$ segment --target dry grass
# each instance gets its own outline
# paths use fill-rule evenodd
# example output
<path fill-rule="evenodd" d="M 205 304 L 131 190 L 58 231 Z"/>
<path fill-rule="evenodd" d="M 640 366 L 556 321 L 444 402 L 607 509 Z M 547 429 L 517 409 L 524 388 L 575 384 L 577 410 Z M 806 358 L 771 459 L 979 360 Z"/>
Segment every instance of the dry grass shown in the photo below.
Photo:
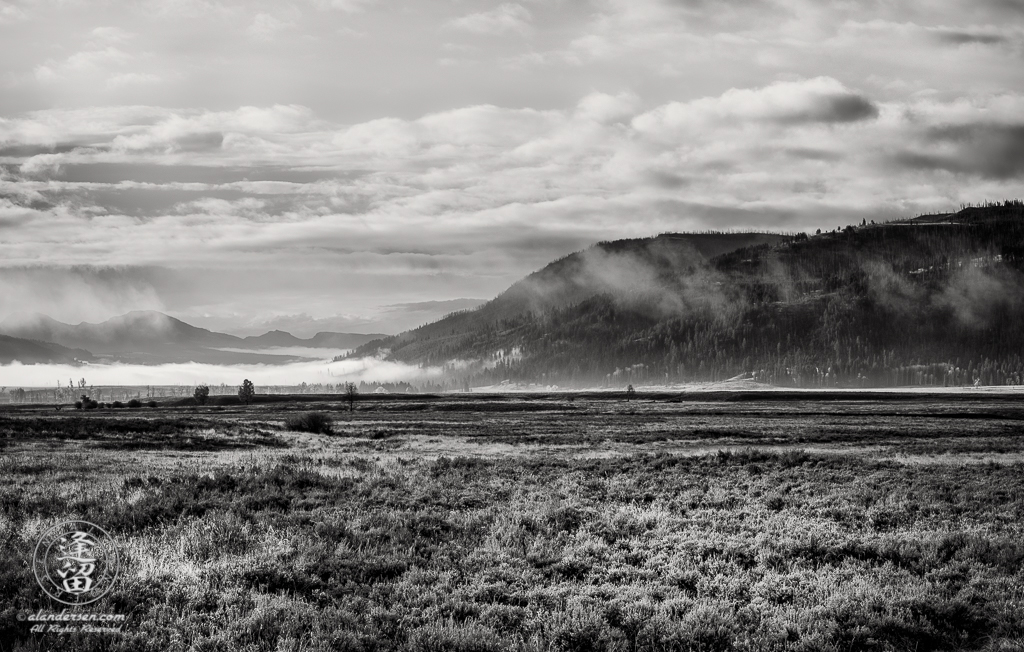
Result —
<path fill-rule="evenodd" d="M 0 453 L 0 649 L 129 650 L 1009 650 L 1024 647 L 1024 488 L 1018 411 L 982 401 L 950 412 L 931 405 L 685 404 L 586 401 L 533 403 L 528 411 L 473 409 L 469 402 L 413 403 L 368 404 L 350 416 L 331 404 L 312 408 L 330 412 L 339 437 L 287 432 L 282 424 L 301 407 L 284 404 L 221 411 L 157 410 L 136 426 L 101 421 L 65 428 L 59 417 L 22 411 L 2 415 L 6 446 Z M 16 612 L 49 606 L 27 567 L 36 538 L 50 523 L 73 517 L 95 521 L 117 535 L 126 553 L 125 577 L 96 608 L 133 614 L 126 633 L 115 638 L 30 636 Z M 978 454 L 998 460 L 964 465 Z"/>

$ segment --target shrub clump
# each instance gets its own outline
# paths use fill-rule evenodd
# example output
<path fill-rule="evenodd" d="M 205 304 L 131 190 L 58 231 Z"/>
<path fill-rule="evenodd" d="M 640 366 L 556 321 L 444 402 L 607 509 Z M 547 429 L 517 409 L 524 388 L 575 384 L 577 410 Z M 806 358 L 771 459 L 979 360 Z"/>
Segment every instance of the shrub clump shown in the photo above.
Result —
<path fill-rule="evenodd" d="M 285 420 L 285 429 L 292 431 L 305 432 L 328 435 L 333 434 L 333 422 L 330 416 L 321 412 L 308 412 L 302 414 L 290 416 Z"/>
<path fill-rule="evenodd" d="M 130 399 L 127 404 L 129 408 L 140 408 L 142 407 L 142 403 L 140 400 L 136 399 Z"/>

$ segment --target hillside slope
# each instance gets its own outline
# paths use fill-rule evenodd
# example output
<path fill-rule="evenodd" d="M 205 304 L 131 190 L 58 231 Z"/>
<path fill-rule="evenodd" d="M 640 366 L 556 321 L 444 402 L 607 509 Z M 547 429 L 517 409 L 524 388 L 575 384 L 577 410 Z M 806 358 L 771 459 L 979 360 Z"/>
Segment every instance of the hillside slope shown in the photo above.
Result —
<path fill-rule="evenodd" d="M 867 386 L 921 384 L 1024 383 L 1024 207 L 1017 201 L 1001 205 L 878 225 L 866 225 L 811 237 L 781 238 L 776 242 L 738 248 L 707 259 L 675 248 L 664 238 L 606 244 L 557 262 L 521 282 L 486 306 L 359 349 L 358 354 L 375 353 L 407 362 L 448 366 L 457 383 L 488 385 L 505 380 L 565 385 L 681 382 L 724 379 L 743 374 L 777 384 L 808 386 Z"/>
<path fill-rule="evenodd" d="M 765 233 L 709 233 L 705 234 L 664 234 L 657 237 L 603 242 L 555 261 L 517 282 L 493 300 L 474 310 L 459 312 L 400 335 L 372 343 L 357 350 L 357 355 L 371 354 L 386 347 L 395 359 L 411 362 L 439 363 L 449 359 L 480 354 L 490 347 L 507 345 L 493 334 L 529 315 L 540 316 L 605 293 L 622 296 L 645 292 L 645 288 L 683 278 L 706 265 L 710 258 L 746 247 L 774 244 L 788 240 L 787 236 Z"/>
<path fill-rule="evenodd" d="M 0 364 L 9 364 L 13 362 L 19 362 L 23 364 L 43 364 L 47 363 L 60 364 L 73 364 L 79 361 L 86 361 L 91 360 L 93 356 L 87 351 L 79 349 L 72 349 L 48 342 L 43 342 L 0 335 Z"/>

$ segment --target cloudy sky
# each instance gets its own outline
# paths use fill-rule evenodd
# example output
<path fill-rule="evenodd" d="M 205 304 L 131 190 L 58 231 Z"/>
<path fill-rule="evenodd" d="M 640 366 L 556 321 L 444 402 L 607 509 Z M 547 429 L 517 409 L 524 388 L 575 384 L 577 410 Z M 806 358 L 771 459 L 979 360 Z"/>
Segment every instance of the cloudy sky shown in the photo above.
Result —
<path fill-rule="evenodd" d="M 527 272 L 598 240 L 694 229 L 808 229 L 955 208 L 959 203 L 1024 196 L 1024 0 L 525 0 L 521 2 L 356 0 L 0 0 L 0 319 L 12 311 L 39 310 L 68 321 L 103 319 L 134 308 L 159 309 L 199 325 L 245 334 L 282 326 L 305 336 L 317 330 L 396 331 L 495 295 Z"/>

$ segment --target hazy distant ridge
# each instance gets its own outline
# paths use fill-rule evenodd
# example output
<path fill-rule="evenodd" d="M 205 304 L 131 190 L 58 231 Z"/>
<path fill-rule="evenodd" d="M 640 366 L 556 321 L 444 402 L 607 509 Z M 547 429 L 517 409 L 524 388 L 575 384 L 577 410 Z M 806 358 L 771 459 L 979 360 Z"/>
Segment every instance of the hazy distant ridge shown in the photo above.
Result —
<path fill-rule="evenodd" d="M 361 334 L 330 332 L 319 332 L 311 338 L 305 339 L 297 337 L 285 331 L 275 330 L 259 336 L 251 336 L 242 338 L 244 346 L 248 348 L 289 347 L 299 347 L 345 349 L 352 349 L 363 345 L 369 342 L 387 336 L 380 334 Z"/>
<path fill-rule="evenodd" d="M 73 364 L 79 361 L 87 361 L 93 358 L 89 351 L 78 349 L 72 349 L 49 342 L 45 342 L 0 335 L 0 364 L 9 364 L 16 361 L 25 364 L 61 363 L 68 364 Z"/>
<path fill-rule="evenodd" d="M 350 349 L 384 336 L 379 334 L 320 333 L 309 339 L 298 338 L 284 331 L 272 331 L 260 336 L 242 338 L 197 327 L 162 313 L 153 311 L 135 311 L 98 323 L 66 324 L 43 314 L 13 315 L 0 324 L 0 332 L 19 341 L 0 345 L 0 360 L 28 362 L 69 362 L 77 358 L 83 360 L 93 356 L 140 364 L 156 364 L 172 362 L 204 362 L 214 364 L 275 364 L 294 360 L 295 356 L 268 354 L 264 350 L 280 347 L 299 347 L 333 349 Z M 253 353 L 222 350 L 218 349 L 253 349 Z"/>

